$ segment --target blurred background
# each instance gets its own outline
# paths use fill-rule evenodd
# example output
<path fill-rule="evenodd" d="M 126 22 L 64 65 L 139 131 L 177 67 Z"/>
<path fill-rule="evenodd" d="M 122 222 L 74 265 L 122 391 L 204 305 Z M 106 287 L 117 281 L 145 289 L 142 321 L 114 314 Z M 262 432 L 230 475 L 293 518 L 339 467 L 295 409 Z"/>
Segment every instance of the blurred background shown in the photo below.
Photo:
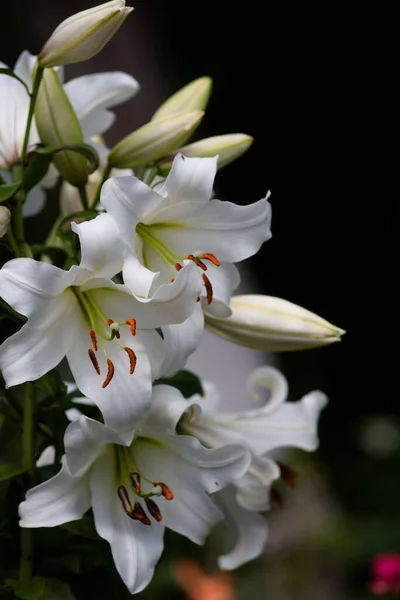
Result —
<path fill-rule="evenodd" d="M 67 78 L 96 71 L 121 70 L 131 73 L 141 83 L 142 91 L 136 98 L 116 109 L 118 118 L 107 139 L 110 145 L 133 128 L 145 123 L 164 99 L 190 81 L 205 74 L 214 78 L 214 92 L 198 137 L 242 131 L 255 137 L 255 143 L 245 156 L 219 173 L 216 186 L 217 197 L 244 204 L 256 201 L 272 190 L 273 236 L 251 263 L 258 291 L 299 303 L 348 331 L 341 344 L 301 353 L 280 355 L 277 362 L 289 379 L 292 399 L 320 387 L 331 399 L 320 420 L 320 449 L 313 455 L 297 452 L 288 458 L 299 474 L 297 488 L 285 494 L 285 507 L 269 513 L 270 540 L 264 557 L 238 570 L 227 581 L 214 574 L 218 550 L 225 541 L 221 532 L 215 531 L 205 548 L 198 548 L 173 535 L 155 578 L 142 599 L 241 600 L 245 598 L 275 600 L 360 600 L 368 597 L 369 566 L 374 554 L 400 550 L 400 424 L 395 343 L 397 304 L 394 257 L 399 231 L 396 216 L 400 89 L 400 58 L 398 44 L 400 5 L 391 1 L 345 0 L 329 3 L 324 12 L 280 0 L 193 3 L 181 0 L 135 0 L 135 10 L 109 45 L 95 59 L 66 68 Z M 88 0 L 1 0 L 0 59 L 12 67 L 22 48 L 37 53 L 51 32 L 67 16 L 94 4 Z M 85 599 L 106 597 L 107 575 L 102 567 L 87 561 Z M 201 597 L 192 598 L 184 592 L 187 573 L 212 581 Z M 32 236 L 44 226 L 42 216 L 31 219 Z M 183 557 L 195 560 L 197 565 L 182 562 Z"/>

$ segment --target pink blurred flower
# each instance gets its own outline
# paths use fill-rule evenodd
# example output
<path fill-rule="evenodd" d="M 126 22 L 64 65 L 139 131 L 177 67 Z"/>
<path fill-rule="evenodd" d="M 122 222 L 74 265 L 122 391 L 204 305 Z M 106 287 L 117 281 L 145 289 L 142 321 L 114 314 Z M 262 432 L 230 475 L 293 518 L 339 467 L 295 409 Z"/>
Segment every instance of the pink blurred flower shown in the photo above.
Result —
<path fill-rule="evenodd" d="M 371 574 L 372 578 L 369 587 L 371 592 L 376 595 L 380 595 L 390 593 L 396 596 L 400 597 L 400 554 L 392 553 L 376 555 L 371 566 Z"/>

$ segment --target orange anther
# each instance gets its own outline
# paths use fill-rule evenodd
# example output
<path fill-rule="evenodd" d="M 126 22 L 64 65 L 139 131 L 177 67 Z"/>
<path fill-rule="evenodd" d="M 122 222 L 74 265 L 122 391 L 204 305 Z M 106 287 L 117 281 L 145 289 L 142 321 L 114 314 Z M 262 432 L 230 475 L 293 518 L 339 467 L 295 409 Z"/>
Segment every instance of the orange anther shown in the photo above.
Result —
<path fill-rule="evenodd" d="M 204 271 L 208 270 L 207 269 L 207 266 L 199 259 L 197 259 L 196 262 L 197 266 L 198 266 Z"/>
<path fill-rule="evenodd" d="M 89 332 L 91 338 L 93 350 L 96 351 L 98 350 L 98 347 L 96 334 L 94 330 L 92 328 Z"/>
<path fill-rule="evenodd" d="M 139 503 L 140 502 L 135 502 L 133 511 L 132 518 L 140 521 L 142 524 L 147 525 L 151 525 L 151 521 L 150 520 Z"/>
<path fill-rule="evenodd" d="M 114 366 L 111 360 L 109 359 L 107 359 L 108 370 L 107 375 L 104 382 L 103 381 L 102 388 L 103 388 L 107 387 L 113 377 L 115 369 L 114 370 Z"/>
<path fill-rule="evenodd" d="M 151 515 L 158 522 L 162 521 L 163 518 L 159 508 L 157 504 L 153 500 L 149 498 L 145 498 L 145 502 L 148 510 Z"/>
<path fill-rule="evenodd" d="M 207 301 L 209 305 L 212 301 L 213 297 L 213 289 L 210 280 L 203 272 L 202 277 L 206 289 Z"/>
<path fill-rule="evenodd" d="M 93 349 L 90 348 L 88 351 L 88 354 L 91 361 L 95 370 L 96 370 L 97 374 L 100 375 L 100 367 L 98 363 L 97 359 L 93 350 Z"/>
<path fill-rule="evenodd" d="M 172 492 L 169 487 L 165 484 L 161 482 L 152 482 L 154 486 L 158 486 L 160 487 L 162 491 L 162 495 L 167 499 L 165 500 L 173 500 L 174 497 Z"/>
<path fill-rule="evenodd" d="M 126 323 L 131 326 L 130 327 L 131 334 L 134 336 L 136 333 L 136 320 L 133 318 L 130 319 L 128 319 L 127 318 Z"/>
<path fill-rule="evenodd" d="M 129 357 L 130 363 L 130 367 L 129 371 L 132 375 L 135 369 L 137 360 L 136 356 L 134 352 L 131 348 L 127 347 L 124 347 L 124 349 L 127 353 Z"/>
<path fill-rule="evenodd" d="M 181 264 L 179 263 L 175 263 L 174 268 L 175 266 L 175 268 L 178 272 L 183 268 Z"/>
<path fill-rule="evenodd" d="M 220 262 L 213 254 L 209 253 L 204 253 L 203 255 L 202 253 L 202 258 L 208 260 L 214 264 L 216 266 L 220 266 Z"/>
<path fill-rule="evenodd" d="M 133 513 L 133 509 L 129 498 L 128 492 L 124 486 L 119 486 L 117 492 L 122 505 L 125 512 L 131 517 Z"/>

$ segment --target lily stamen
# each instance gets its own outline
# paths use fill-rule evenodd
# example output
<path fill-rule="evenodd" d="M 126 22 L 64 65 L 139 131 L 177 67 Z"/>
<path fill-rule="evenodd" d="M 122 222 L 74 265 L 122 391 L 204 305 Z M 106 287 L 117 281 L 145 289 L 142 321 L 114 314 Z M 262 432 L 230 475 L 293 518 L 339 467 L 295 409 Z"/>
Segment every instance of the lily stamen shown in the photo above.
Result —
<path fill-rule="evenodd" d="M 155 487 L 160 487 L 162 495 L 167 499 L 165 500 L 173 500 L 174 496 L 172 492 L 168 486 L 162 482 L 152 482 Z"/>
<path fill-rule="evenodd" d="M 209 253 L 203 253 L 201 257 L 202 258 L 211 262 L 216 266 L 220 266 L 220 262 L 213 254 Z"/>
<path fill-rule="evenodd" d="M 89 332 L 92 342 L 92 346 L 94 351 L 97 351 L 98 349 L 98 345 L 97 340 L 96 333 L 92 328 Z"/>
<path fill-rule="evenodd" d="M 160 510 L 156 502 L 149 498 L 145 498 L 145 503 L 148 510 L 151 515 L 158 522 L 162 521 L 163 518 Z"/>
<path fill-rule="evenodd" d="M 134 507 L 132 518 L 140 521 L 142 524 L 150 526 L 151 522 L 149 518 L 142 507 L 139 502 L 135 502 Z"/>
<path fill-rule="evenodd" d="M 203 272 L 202 277 L 206 290 L 207 303 L 210 304 L 211 304 L 213 297 L 213 289 L 210 280 Z"/>
<path fill-rule="evenodd" d="M 119 486 L 117 491 L 119 499 L 120 499 L 121 503 L 126 514 L 131 517 L 133 513 L 133 508 L 131 504 L 128 492 L 124 486 Z"/>
<path fill-rule="evenodd" d="M 133 485 L 134 488 L 137 494 L 142 494 L 141 479 L 140 474 L 136 472 L 132 472 L 129 476 Z"/>
<path fill-rule="evenodd" d="M 124 349 L 127 353 L 129 357 L 130 363 L 129 373 L 132 374 L 133 374 L 136 366 L 137 359 L 136 355 L 133 350 L 129 347 L 124 347 Z"/>
<path fill-rule="evenodd" d="M 136 320 L 133 318 L 131 318 L 126 320 L 126 325 L 127 323 L 130 327 L 130 329 L 132 336 L 135 336 L 136 332 Z"/>
<path fill-rule="evenodd" d="M 112 380 L 115 370 L 114 366 L 112 362 L 108 357 L 107 359 L 108 371 L 105 380 L 102 385 L 102 389 L 103 388 L 107 387 L 111 380 Z"/>
<path fill-rule="evenodd" d="M 97 374 L 100 375 L 100 367 L 96 357 L 93 349 L 90 348 L 88 351 L 88 354 L 91 361 L 95 370 L 96 370 Z"/>

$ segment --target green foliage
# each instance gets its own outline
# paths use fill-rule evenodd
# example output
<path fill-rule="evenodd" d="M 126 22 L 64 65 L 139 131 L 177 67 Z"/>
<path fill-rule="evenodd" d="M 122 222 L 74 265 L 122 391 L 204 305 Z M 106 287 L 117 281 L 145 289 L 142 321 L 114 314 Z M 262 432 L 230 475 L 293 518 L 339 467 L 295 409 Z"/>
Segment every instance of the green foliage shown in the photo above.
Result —
<path fill-rule="evenodd" d="M 23 473 L 28 469 L 22 465 L 11 463 L 0 463 L 0 481 L 5 481 Z"/>
<path fill-rule="evenodd" d="M 197 393 L 204 397 L 204 391 L 201 384 L 199 377 L 190 371 L 183 370 L 169 378 L 165 378 L 159 379 L 154 382 L 154 385 L 163 384 L 169 385 L 174 387 L 178 389 L 182 394 L 185 398 L 189 398 Z"/>
<path fill-rule="evenodd" d="M 6 579 L 6 585 L 12 588 L 14 593 L 14 597 L 23 600 L 40 600 L 43 596 L 45 592 L 46 588 L 46 583 L 45 579 L 35 577 L 28 583 L 22 583 L 12 579 Z"/>
<path fill-rule="evenodd" d="M 4 184 L 0 185 L 0 202 L 2 202 L 10 199 L 19 189 L 21 187 L 19 183 L 15 183 L 17 184 Z"/>

